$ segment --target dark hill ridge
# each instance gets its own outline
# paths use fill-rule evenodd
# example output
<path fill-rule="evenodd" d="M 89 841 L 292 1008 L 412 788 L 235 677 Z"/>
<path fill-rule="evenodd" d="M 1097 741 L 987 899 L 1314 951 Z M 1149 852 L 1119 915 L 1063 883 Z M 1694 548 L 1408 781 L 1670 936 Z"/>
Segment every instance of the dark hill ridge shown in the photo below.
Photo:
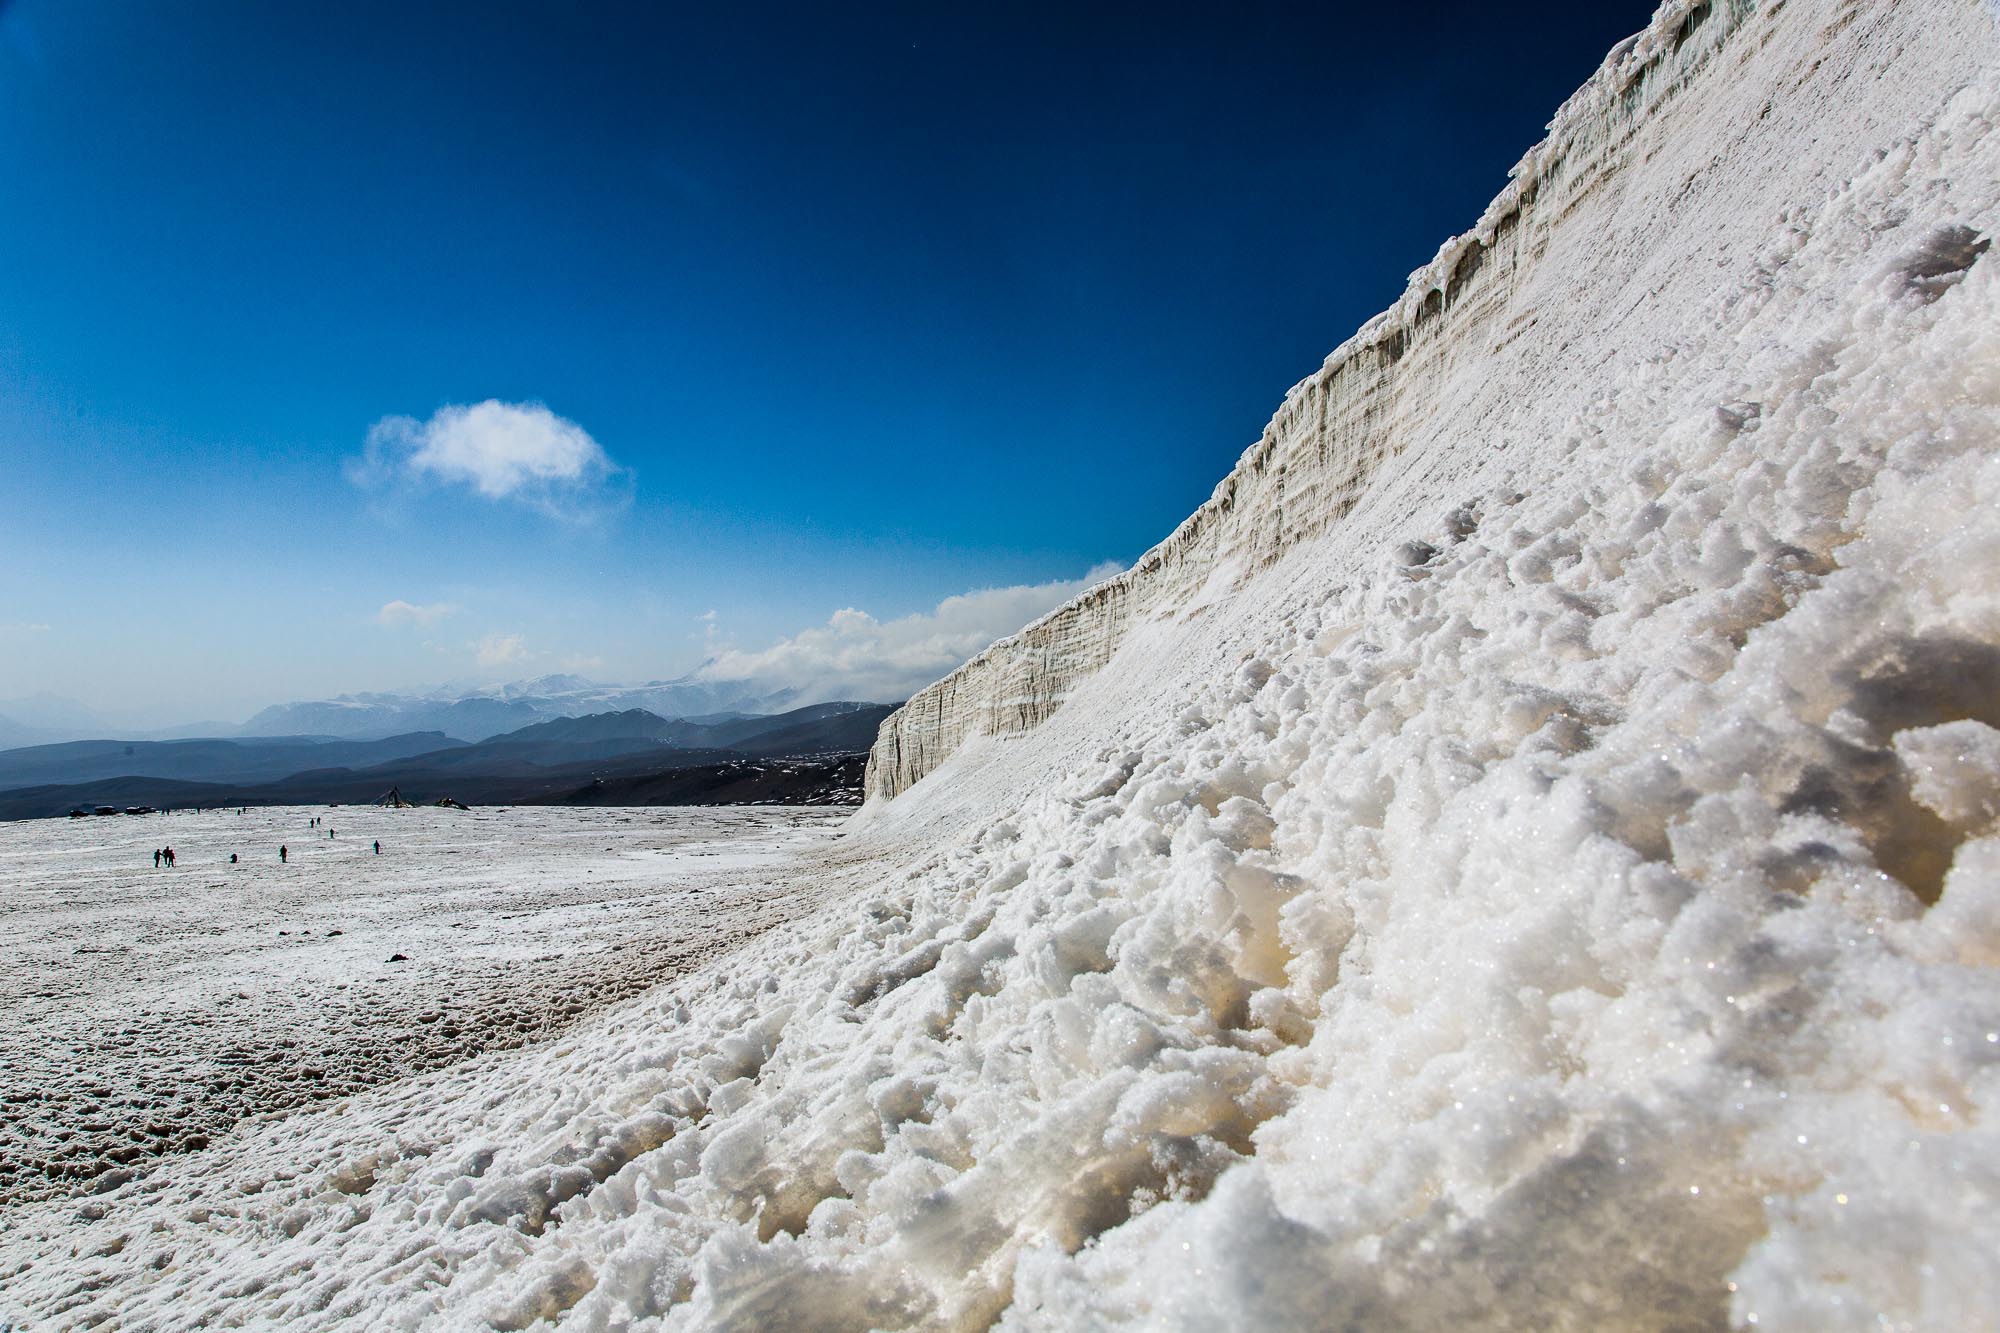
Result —
<path fill-rule="evenodd" d="M 759 754 L 816 753 L 871 748 L 882 720 L 894 712 L 896 706 L 849 702 L 829 702 L 764 716 L 750 717 L 703 725 L 690 720 L 674 723 L 670 735 L 675 744 L 693 744 L 742 749 Z"/>
<path fill-rule="evenodd" d="M 0 820 L 54 817 L 101 807 L 152 806 L 162 810 L 256 805 L 369 804 L 393 788 L 410 804 L 425 805 L 446 797 L 476 805 L 511 804 L 646 805 L 715 804 L 860 804 L 864 753 L 758 757 L 722 752 L 661 748 L 642 754 L 558 767 L 525 765 L 494 771 L 453 771 L 390 766 L 389 770 L 333 770 L 300 774 L 279 782 L 248 787 L 129 777 L 79 784 L 0 791 Z"/>
<path fill-rule="evenodd" d="M 894 711 L 894 706 L 849 702 L 815 704 L 773 715 L 727 718 L 714 721 L 665 718 L 641 708 L 540 722 L 479 742 L 480 747 L 647 742 L 688 749 L 737 749 L 752 753 L 818 753 L 866 749 L 872 744 L 882 719 Z"/>
<path fill-rule="evenodd" d="M 787 725 L 764 727 L 746 736 L 733 730 L 741 724 L 712 728 L 712 743 L 761 755 L 792 755 L 867 752 L 873 744 L 883 720 L 895 709 L 885 705 L 838 705 L 847 711 L 800 717 L 816 710 L 806 709 L 754 721 Z M 835 705 L 822 705 L 815 708 L 831 708 Z"/>
<path fill-rule="evenodd" d="M 569 805 L 616 806 L 769 804 L 788 805 L 859 805 L 866 762 L 865 753 L 812 758 L 747 760 L 646 774 L 603 778 L 568 794 L 560 803 Z"/>
<path fill-rule="evenodd" d="M 233 740 L 138 741 L 92 740 L 48 744 L 0 751 L 0 790 L 30 786 L 85 782 L 118 777 L 131 777 L 242 784 L 272 781 L 312 768 L 364 767 L 416 755 L 442 751 L 463 745 L 438 732 L 421 732 L 372 741 L 345 741 L 303 736 Z"/>
<path fill-rule="evenodd" d="M 764 691 L 739 682 L 701 680 L 689 677 L 634 686 L 599 685 L 572 675 L 554 675 L 461 693 L 444 688 L 426 693 L 365 693 L 284 704 L 265 709 L 229 733 L 242 735 L 325 734 L 350 739 L 372 739 L 415 731 L 438 730 L 454 738 L 475 742 L 540 722 L 639 708 L 664 717 L 716 722 L 724 715 L 764 715 L 796 704 L 799 690 Z"/>
<path fill-rule="evenodd" d="M 480 746 L 556 742 L 588 742 L 637 739 L 658 742 L 667 740 L 673 723 L 645 709 L 629 709 L 549 720 L 529 725 L 479 742 Z"/>
<path fill-rule="evenodd" d="M 541 722 L 471 745 L 432 732 L 367 743 L 302 737 L 178 742 L 81 742 L 0 753 L 0 819 L 57 816 L 98 805 L 174 807 L 372 801 L 394 787 L 414 802 L 449 797 L 475 803 L 619 803 L 619 793 L 638 804 L 810 801 L 847 788 L 846 757 L 865 753 L 891 706 L 833 702 L 766 717 L 728 718 L 706 723 L 672 720 L 638 709 Z"/>

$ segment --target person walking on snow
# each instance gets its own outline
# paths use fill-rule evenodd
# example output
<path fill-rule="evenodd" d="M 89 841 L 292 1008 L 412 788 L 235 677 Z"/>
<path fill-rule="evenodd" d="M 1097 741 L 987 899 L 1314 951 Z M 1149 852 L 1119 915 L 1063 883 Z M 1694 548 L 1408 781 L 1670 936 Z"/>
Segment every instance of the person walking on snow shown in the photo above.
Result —
<path fill-rule="evenodd" d="M 379 856 L 381 853 L 381 845 L 378 839 L 373 842 L 373 850 L 374 854 Z"/>
<path fill-rule="evenodd" d="M 156 869 L 160 868 L 162 859 L 161 851 L 156 848 L 153 852 L 153 859 Z"/>
<path fill-rule="evenodd" d="M 281 844 L 280 851 L 281 864 L 287 862 L 288 858 L 288 848 Z"/>

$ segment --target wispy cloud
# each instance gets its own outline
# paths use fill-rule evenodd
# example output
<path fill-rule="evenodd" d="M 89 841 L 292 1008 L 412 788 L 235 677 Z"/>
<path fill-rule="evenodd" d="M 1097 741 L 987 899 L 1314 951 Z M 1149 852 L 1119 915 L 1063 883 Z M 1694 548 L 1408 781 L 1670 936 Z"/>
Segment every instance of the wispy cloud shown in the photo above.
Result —
<path fill-rule="evenodd" d="M 51 631 L 51 627 L 48 623 L 34 622 L 0 622 L 0 636 L 9 637 L 25 637 L 31 635 L 47 633 Z"/>
<path fill-rule="evenodd" d="M 377 614 L 377 623 L 390 628 L 417 626 L 428 628 L 457 613 L 460 608 L 448 603 L 420 605 L 397 599 L 384 604 Z"/>
<path fill-rule="evenodd" d="M 507 403 L 491 399 L 475 404 L 442 406 L 426 422 L 405 416 L 385 416 L 370 428 L 361 457 L 348 459 L 344 469 L 351 483 L 375 492 L 435 485 L 464 487 L 487 499 L 514 501 L 562 519 L 587 521 L 629 500 L 629 473 L 618 467 L 583 427 L 537 403 Z"/>
<path fill-rule="evenodd" d="M 945 599 L 932 611 L 883 622 L 855 607 L 838 610 L 824 623 L 758 651 L 727 648 L 716 652 L 696 674 L 704 680 L 748 682 L 768 692 L 789 689 L 820 699 L 900 700 L 944 675 L 998 639 L 1007 636 L 1123 567 L 1106 563 L 1077 579 L 973 591 Z"/>
<path fill-rule="evenodd" d="M 479 665 L 484 668 L 495 668 L 524 663 L 533 656 L 527 648 L 522 636 L 518 634 L 502 635 L 494 632 L 483 636 L 476 646 L 475 653 Z"/>

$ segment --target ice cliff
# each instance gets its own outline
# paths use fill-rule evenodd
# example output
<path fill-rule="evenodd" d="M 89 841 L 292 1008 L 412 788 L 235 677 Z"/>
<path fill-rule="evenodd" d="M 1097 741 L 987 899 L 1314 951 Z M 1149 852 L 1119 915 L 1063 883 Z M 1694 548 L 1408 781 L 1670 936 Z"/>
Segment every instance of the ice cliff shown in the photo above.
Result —
<path fill-rule="evenodd" d="M 968 737 L 1006 735 L 1038 726 L 1145 621 L 1184 622 L 1299 545 L 1354 519 L 1363 492 L 1389 484 L 1418 504 L 1404 472 L 1433 477 L 1482 464 L 1486 452 L 1531 451 L 1606 386 L 1607 372 L 1656 358 L 1672 330 L 1723 291 L 1757 282 L 1761 253 L 1789 213 L 1827 195 L 1870 151 L 1891 143 L 1938 90 L 1961 85 L 1988 57 L 1982 40 L 1954 44 L 1947 35 L 1979 22 L 1975 6 L 1930 0 L 1893 5 L 1690 3 L 1674 0 L 1646 31 L 1620 46 L 1552 121 L 1547 139 L 1524 156 L 1482 218 L 1413 276 L 1403 297 L 1330 354 L 1319 371 L 1293 387 L 1264 431 L 1206 503 L 1136 563 L 917 694 L 883 726 L 869 763 L 868 794 L 890 798 L 928 774 Z M 1407 513 L 1381 514 L 1385 542 Z"/>
<path fill-rule="evenodd" d="M 1976 0 L 1673 0 L 1566 105 L 1488 214 L 1298 388 L 1210 502 L 1137 565 L 920 694 L 880 734 L 870 803 L 832 863 L 799 867 L 788 892 L 814 910 L 542 1048 L 470 1064 L 240 1134 L 86 1205 L 17 1210 L 0 1242 L 0 1292 L 57 1326 L 752 1328 L 1991 1328 L 2000 1297 L 2000 361 L 2000 33 Z"/>

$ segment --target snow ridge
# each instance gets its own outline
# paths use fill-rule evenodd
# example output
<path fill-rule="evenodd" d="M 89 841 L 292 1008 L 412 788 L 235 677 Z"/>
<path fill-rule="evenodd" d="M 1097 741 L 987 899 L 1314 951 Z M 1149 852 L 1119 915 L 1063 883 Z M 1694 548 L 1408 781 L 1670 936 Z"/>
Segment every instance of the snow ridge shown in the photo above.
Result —
<path fill-rule="evenodd" d="M 1003 736 L 1038 726 L 1058 709 L 1075 683 L 1105 665 L 1134 624 L 1148 618 L 1183 618 L 1229 594 L 1242 578 L 1347 519 L 1369 480 L 1413 445 L 1433 454 L 1477 438 L 1495 406 L 1481 384 L 1572 383 L 1602 366 L 1550 366 L 1549 360 L 1585 336 L 1603 344 L 1608 329 L 1578 329 L 1562 340 L 1546 327 L 1569 300 L 1560 288 L 1632 280 L 1626 253 L 1568 274 L 1584 206 L 1620 191 L 1623 168 L 1656 152 L 1640 136 L 1690 132 L 1658 123 L 1749 23 L 1748 43 L 1765 42 L 1783 7 L 1740 0 L 1667 0 L 1644 31 L 1614 47 L 1594 76 L 1557 111 L 1544 141 L 1525 154 L 1475 227 L 1443 244 L 1432 262 L 1412 274 L 1403 296 L 1336 348 L 1317 372 L 1293 386 L 1257 441 L 1202 506 L 1125 572 L 1097 585 L 918 693 L 882 724 L 864 787 L 870 797 L 891 798 L 936 768 L 970 736 Z M 1621 315 L 1649 328 L 1665 293 L 1657 291 Z M 1671 224 L 1679 199 L 1636 219 L 1648 230 Z M 1829 27 L 1853 22 L 1862 7 L 1848 4 Z M 1863 29 L 1898 26 L 1877 12 Z M 1701 187 L 1699 167 L 1682 188 Z"/>

